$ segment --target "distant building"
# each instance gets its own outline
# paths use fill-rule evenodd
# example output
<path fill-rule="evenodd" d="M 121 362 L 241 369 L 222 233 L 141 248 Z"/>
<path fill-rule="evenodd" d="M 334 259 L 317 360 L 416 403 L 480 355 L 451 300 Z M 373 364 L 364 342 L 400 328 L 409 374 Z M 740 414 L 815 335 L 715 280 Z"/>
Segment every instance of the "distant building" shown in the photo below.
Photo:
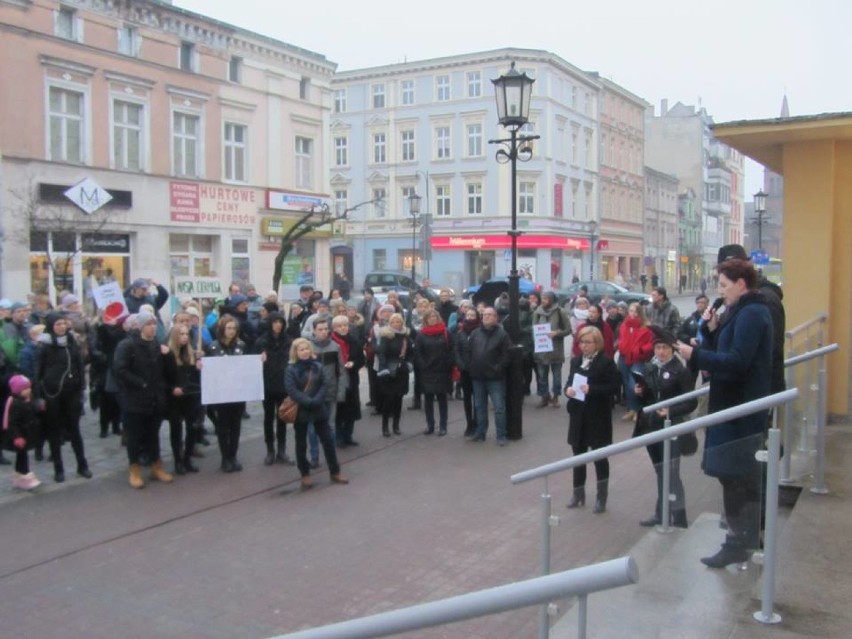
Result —
<path fill-rule="evenodd" d="M 681 189 L 691 189 L 696 196 L 696 205 L 700 213 L 702 228 L 702 255 L 690 257 L 687 266 L 691 273 L 709 275 L 716 264 L 718 250 L 723 244 L 743 243 L 743 157 L 739 152 L 715 140 L 710 129 L 712 119 L 703 107 L 688 106 L 679 102 L 669 109 L 667 100 L 662 100 L 660 115 L 656 116 L 651 108 L 645 113 L 645 164 L 678 177 Z"/>
<path fill-rule="evenodd" d="M 91 285 L 114 279 L 123 287 L 138 276 L 154 278 L 172 290 L 211 292 L 216 284 L 252 281 L 264 289 L 270 289 L 276 236 L 310 205 L 327 203 L 328 156 L 325 136 L 331 105 L 330 82 L 336 66 L 324 56 L 175 7 L 165 2 L 126 0 L 121 2 L 44 0 L 0 2 L 0 145 L 2 149 L 4 250 L 0 280 L 4 296 L 21 299 L 28 291 L 55 293 L 64 288 L 86 297 Z M 331 266 L 326 258 L 329 232 L 300 240 L 293 259 L 305 262 L 319 280 L 329 281 Z M 96 212 L 87 215 L 64 195 L 67 188 L 89 179 L 80 197 L 90 203 L 108 193 L 112 199 Z"/>
<path fill-rule="evenodd" d="M 681 271 L 678 262 L 678 250 L 680 246 L 678 231 L 678 180 L 675 176 L 660 172 L 645 166 L 644 227 L 644 245 L 647 258 L 646 271 L 659 276 L 660 285 L 676 290 Z"/>
<path fill-rule="evenodd" d="M 330 131 L 330 183 L 337 210 L 359 207 L 351 212 L 341 244 L 353 247 L 356 283 L 370 270 L 388 268 L 410 271 L 413 260 L 416 275 L 459 290 L 488 278 L 506 275 L 510 269 L 508 230 L 510 226 L 511 191 L 509 166 L 495 161 L 496 146 L 487 141 L 509 135 L 498 125 L 492 81 L 507 71 L 513 60 L 519 70 L 534 78 L 529 124 L 520 132 L 542 136 L 531 144 L 532 158 L 518 164 L 517 193 L 519 264 L 520 273 L 549 289 L 567 286 L 573 276 L 587 277 L 590 272 L 593 237 L 604 243 L 610 238 L 599 227 L 598 175 L 599 167 L 598 114 L 602 82 L 547 51 L 508 48 L 336 73 Z M 412 228 L 408 199 L 413 192 L 421 196 L 421 227 Z M 641 180 L 641 152 L 632 165 Z"/>

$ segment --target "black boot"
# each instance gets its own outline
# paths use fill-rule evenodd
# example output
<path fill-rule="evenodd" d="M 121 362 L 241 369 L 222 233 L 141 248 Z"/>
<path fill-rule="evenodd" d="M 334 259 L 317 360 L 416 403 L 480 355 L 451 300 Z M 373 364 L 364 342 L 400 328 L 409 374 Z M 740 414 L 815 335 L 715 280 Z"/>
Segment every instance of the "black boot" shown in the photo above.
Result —
<path fill-rule="evenodd" d="M 595 504 L 593 509 L 593 513 L 598 514 L 605 512 L 608 495 L 608 486 L 607 482 L 599 482 Z"/>
<path fill-rule="evenodd" d="M 585 502 L 585 491 L 584 487 L 575 487 L 573 493 L 571 500 L 567 503 L 567 508 L 571 509 L 584 506 Z"/>
<path fill-rule="evenodd" d="M 180 458 L 176 458 L 174 464 L 174 470 L 176 475 L 182 475 L 180 476 L 186 475 L 187 471 L 185 464 Z"/>
<path fill-rule="evenodd" d="M 275 464 L 275 450 L 273 444 L 267 443 L 267 453 L 264 460 L 264 465 L 269 466 Z"/>
<path fill-rule="evenodd" d="M 688 527 L 688 523 L 686 513 L 684 508 L 679 510 L 673 510 L 671 514 L 671 520 L 672 526 L 686 529 Z"/>
<path fill-rule="evenodd" d="M 390 434 L 388 424 L 388 418 L 385 416 L 383 416 L 382 421 L 382 435 L 385 437 L 390 437 Z"/>
<path fill-rule="evenodd" d="M 393 433 L 396 435 L 401 435 L 401 431 L 399 425 L 399 420 L 398 418 L 394 418 L 393 423 Z"/>
<path fill-rule="evenodd" d="M 721 549 L 715 555 L 699 559 L 702 563 L 711 568 L 723 568 L 729 565 L 737 563 L 743 563 L 747 561 L 749 557 L 748 550 L 744 548 L 731 546 L 727 544 L 723 544 Z"/>
<path fill-rule="evenodd" d="M 191 454 L 186 454 L 183 460 L 183 466 L 187 472 L 194 473 L 199 472 L 199 468 L 192 462 Z"/>

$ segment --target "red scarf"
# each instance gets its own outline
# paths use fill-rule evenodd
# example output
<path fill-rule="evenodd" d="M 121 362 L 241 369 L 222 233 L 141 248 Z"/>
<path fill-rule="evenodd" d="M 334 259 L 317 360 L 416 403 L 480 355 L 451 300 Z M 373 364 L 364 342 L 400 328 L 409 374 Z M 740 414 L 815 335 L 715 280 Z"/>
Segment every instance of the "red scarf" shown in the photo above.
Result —
<path fill-rule="evenodd" d="M 344 363 L 348 362 L 349 360 L 350 349 L 348 340 L 344 337 L 333 331 L 331 337 L 339 346 L 341 351 L 341 355 Z"/>

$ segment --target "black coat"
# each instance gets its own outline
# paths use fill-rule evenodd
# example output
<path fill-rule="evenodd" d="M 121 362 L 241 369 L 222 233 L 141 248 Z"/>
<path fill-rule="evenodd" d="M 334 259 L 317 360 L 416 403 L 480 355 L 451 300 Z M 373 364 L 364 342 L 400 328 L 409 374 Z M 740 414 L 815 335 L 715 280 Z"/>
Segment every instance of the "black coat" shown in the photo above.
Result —
<path fill-rule="evenodd" d="M 291 337 L 283 331 L 276 337 L 270 329 L 259 338 L 256 344 L 257 353 L 266 353 L 266 358 L 263 364 L 264 390 L 264 396 L 268 399 L 282 400 L 286 395 L 284 383 L 284 377 L 289 359 L 289 352 L 292 341 Z"/>
<path fill-rule="evenodd" d="M 305 361 L 299 361 L 288 366 L 285 372 L 285 389 L 288 397 L 292 398 L 299 406 L 296 423 L 321 422 L 328 419 L 326 404 L 327 382 L 323 366 L 313 359 Z M 308 387 L 309 372 L 310 374 L 310 386 Z"/>
<path fill-rule="evenodd" d="M 756 291 L 744 294 L 737 303 L 726 311 L 725 318 L 710 339 L 705 339 L 689 361 L 700 370 L 710 372 L 710 390 L 707 413 L 714 413 L 771 394 L 772 345 L 772 322 L 765 297 Z M 738 476 L 760 471 L 753 455 L 763 443 L 763 433 L 767 423 L 767 412 L 761 411 L 756 413 L 714 426 L 707 430 L 702 466 L 707 475 L 718 477 Z"/>
<path fill-rule="evenodd" d="M 621 378 L 614 362 L 601 352 L 593 358 L 587 370 L 581 370 L 582 356 L 572 358 L 570 364 L 570 373 L 565 389 L 571 386 L 577 373 L 587 376 L 589 389 L 584 401 L 569 399 L 566 407 L 570 418 L 568 441 L 570 445 L 581 450 L 599 448 L 612 444 L 613 433 L 612 420 L 613 398 L 621 383 Z"/>
<path fill-rule="evenodd" d="M 120 389 L 119 398 L 123 411 L 143 415 L 165 415 L 166 405 L 166 386 L 164 372 L 165 362 L 158 343 L 154 340 L 144 340 L 137 331 L 118 344 L 114 358 L 114 371 Z"/>
<path fill-rule="evenodd" d="M 348 361 L 343 363 L 352 362 L 352 367 L 344 370 L 348 376 L 344 400 L 337 403 L 336 417 L 341 420 L 360 420 L 362 416 L 359 390 L 360 376 L 360 370 L 364 367 L 366 360 L 362 343 L 350 333 L 344 338 L 348 345 Z M 334 335 L 333 340 L 341 339 L 341 335 Z"/>
<path fill-rule="evenodd" d="M 489 329 L 481 326 L 472 332 L 468 341 L 459 343 L 462 349 L 469 349 L 469 353 L 462 356 L 468 363 L 468 371 L 473 379 L 486 380 L 493 380 L 504 379 L 506 371 L 510 361 L 512 344 L 511 339 L 508 334 L 499 324 Z"/>
<path fill-rule="evenodd" d="M 688 370 L 677 357 L 673 357 L 661 367 L 653 363 L 647 363 L 644 368 L 643 387 L 643 394 L 637 397 L 643 407 L 690 392 L 694 388 L 692 376 Z M 660 430 L 664 425 L 664 419 L 655 413 L 647 414 L 640 412 L 637 418 L 633 436 L 637 436 Z M 684 421 L 684 417 L 696 409 L 698 400 L 694 398 L 669 407 L 669 416 L 673 425 Z"/>
<path fill-rule="evenodd" d="M 440 394 L 452 392 L 452 385 L 451 374 L 454 358 L 453 349 L 453 342 L 445 328 L 443 333 L 436 335 L 429 335 L 419 332 L 415 340 L 414 357 L 415 365 L 419 372 L 420 389 L 425 394 Z"/>
<path fill-rule="evenodd" d="M 33 382 L 33 394 L 35 398 L 49 400 L 60 395 L 77 394 L 82 395 L 84 375 L 84 363 L 76 341 L 69 331 L 66 335 L 65 346 L 60 343 L 61 339 L 50 333 L 46 332 L 40 337 L 36 363 L 35 378 Z"/>
<path fill-rule="evenodd" d="M 407 394 L 409 387 L 409 362 L 411 354 L 410 336 L 401 334 L 396 334 L 388 327 L 382 327 L 379 331 L 379 338 L 376 347 L 376 357 L 378 361 L 378 371 L 389 370 L 389 375 L 377 377 L 377 391 L 384 396 L 401 396 Z"/>
<path fill-rule="evenodd" d="M 23 438 L 26 442 L 24 450 L 30 450 L 35 447 L 38 431 L 38 423 L 36 410 L 32 401 L 25 401 L 19 397 L 15 397 L 12 401 L 9 411 L 8 427 L 2 431 L 2 445 L 5 449 L 16 452 L 18 451 L 13 442 L 17 438 Z"/>

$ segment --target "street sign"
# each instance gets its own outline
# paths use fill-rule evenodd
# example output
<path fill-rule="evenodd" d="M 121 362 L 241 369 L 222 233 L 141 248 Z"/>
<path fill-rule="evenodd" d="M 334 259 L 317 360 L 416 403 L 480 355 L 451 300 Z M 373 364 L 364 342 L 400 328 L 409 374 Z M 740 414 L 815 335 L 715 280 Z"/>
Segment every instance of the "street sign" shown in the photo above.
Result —
<path fill-rule="evenodd" d="M 113 198 L 109 193 L 90 178 L 85 178 L 64 192 L 64 195 L 87 214 L 91 214 L 112 200 Z"/>
<path fill-rule="evenodd" d="M 751 251 L 750 258 L 753 264 L 758 265 L 765 265 L 770 263 L 770 257 L 768 253 L 764 251 Z"/>

